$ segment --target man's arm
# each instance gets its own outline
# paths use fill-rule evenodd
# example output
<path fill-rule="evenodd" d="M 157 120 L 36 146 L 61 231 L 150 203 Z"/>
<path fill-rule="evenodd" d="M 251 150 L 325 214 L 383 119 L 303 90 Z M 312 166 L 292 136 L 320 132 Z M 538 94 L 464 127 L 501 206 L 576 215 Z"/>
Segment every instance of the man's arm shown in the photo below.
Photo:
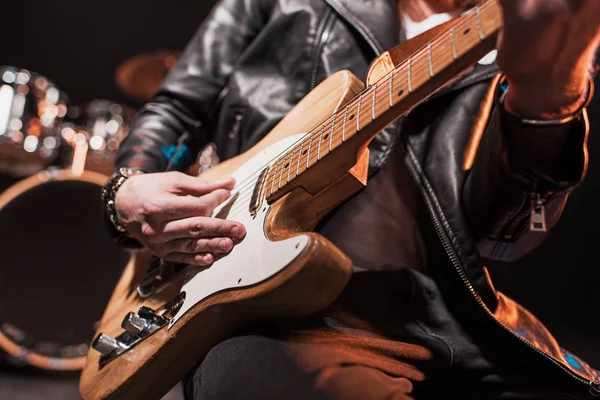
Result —
<path fill-rule="evenodd" d="M 128 136 L 121 145 L 117 158 L 117 167 L 139 168 L 147 174 L 132 176 L 123 181 L 119 176 L 119 187 L 108 181 L 105 199 L 109 232 L 123 246 L 144 246 L 164 260 L 202 266 L 210 265 L 215 259 L 230 251 L 236 243 L 245 236 L 245 228 L 241 223 L 211 218 L 213 209 L 230 196 L 235 181 L 204 182 L 178 172 L 161 172 L 167 170 L 182 170 L 192 162 L 199 149 L 210 140 L 219 98 L 236 63 L 245 49 L 266 23 L 271 0 L 221 0 L 190 41 L 180 58 L 151 102 L 145 105 L 134 122 Z"/>
<path fill-rule="evenodd" d="M 214 9 L 189 42 L 180 58 L 152 100 L 142 108 L 120 148 L 117 159 L 117 166 L 138 168 L 148 172 L 165 171 L 170 161 L 174 169 L 182 170 L 193 162 L 193 158 L 203 146 L 211 140 L 219 96 L 243 51 L 263 27 L 268 16 L 267 5 L 268 0 L 222 0 Z"/>
<path fill-rule="evenodd" d="M 586 115 L 582 112 L 571 122 L 550 126 L 535 126 L 522 123 L 518 117 L 508 114 L 503 105 L 498 104 L 492 113 L 489 125 L 481 141 L 475 161 L 464 188 L 464 206 L 481 254 L 486 258 L 509 261 L 519 258 L 540 244 L 546 236 L 548 231 L 557 223 L 570 193 L 584 178 L 587 166 L 587 153 L 586 146 L 588 130 Z M 532 214 L 541 220 L 536 226 L 537 230 L 531 230 Z M 503 94 L 499 88 L 497 99 Z"/>
<path fill-rule="evenodd" d="M 584 110 L 586 101 L 591 95 L 590 66 L 600 38 L 600 2 L 589 0 L 574 2 L 563 0 L 527 0 L 521 1 L 503 0 L 504 27 L 499 44 L 499 64 L 507 78 L 507 85 L 497 93 L 497 104 L 483 138 L 464 190 L 464 206 L 482 255 L 486 257 L 508 261 L 520 257 L 538 245 L 546 235 L 542 230 L 551 228 L 557 221 L 565 205 L 568 195 L 585 176 L 587 165 L 587 118 Z"/>

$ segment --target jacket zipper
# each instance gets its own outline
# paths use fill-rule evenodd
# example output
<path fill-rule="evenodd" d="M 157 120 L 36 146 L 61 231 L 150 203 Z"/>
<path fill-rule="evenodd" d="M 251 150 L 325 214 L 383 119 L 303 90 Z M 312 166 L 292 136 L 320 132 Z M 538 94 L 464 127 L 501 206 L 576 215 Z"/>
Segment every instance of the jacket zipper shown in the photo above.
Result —
<path fill-rule="evenodd" d="M 320 64 L 320 57 L 324 47 L 329 37 L 331 29 L 330 29 L 333 18 L 333 12 L 331 8 L 327 7 L 324 15 L 322 19 L 322 23 L 319 27 L 316 36 L 318 39 L 318 43 L 316 43 L 316 49 L 315 54 L 313 58 L 313 69 L 311 78 L 310 91 L 316 86 L 317 82 L 318 69 Z"/>
<path fill-rule="evenodd" d="M 498 320 L 494 316 L 485 305 L 472 285 L 464 270 L 462 264 L 451 245 L 443 229 L 438 216 L 432 204 L 429 193 L 424 193 L 424 201 L 432 220 L 437 235 L 441 242 L 455 269 L 480 309 L 498 325 L 505 331 L 518 340 L 540 355 L 560 368 L 574 379 L 586 385 L 590 393 L 595 396 L 600 396 L 600 382 L 595 382 L 581 377 L 577 375 L 564 366 L 554 358 L 538 349 L 530 343 L 519 336 Z M 406 148 L 411 161 L 406 164 L 414 180 L 423 188 L 425 184 L 421 178 L 421 174 L 417 170 L 415 157 L 410 148 Z M 426 188 L 426 192 L 430 192 L 430 188 Z"/>

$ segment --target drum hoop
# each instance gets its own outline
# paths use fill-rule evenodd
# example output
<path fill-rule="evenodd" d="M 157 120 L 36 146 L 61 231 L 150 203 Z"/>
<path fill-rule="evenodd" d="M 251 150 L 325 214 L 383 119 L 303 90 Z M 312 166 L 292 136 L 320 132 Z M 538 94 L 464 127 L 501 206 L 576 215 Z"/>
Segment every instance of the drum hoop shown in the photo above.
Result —
<path fill-rule="evenodd" d="M 24 346 L 8 337 L 0 328 L 0 348 L 16 361 L 43 369 L 69 371 L 81 370 L 85 366 L 86 356 L 66 357 L 62 358 L 45 355 Z M 80 181 L 97 184 L 101 186 L 109 179 L 105 175 L 92 171 L 84 171 L 80 174 L 73 174 L 69 169 L 57 169 L 55 170 L 45 170 L 16 183 L 4 191 L 0 196 L 0 211 L 9 203 L 22 194 L 35 187 L 48 182 L 59 181 Z"/>

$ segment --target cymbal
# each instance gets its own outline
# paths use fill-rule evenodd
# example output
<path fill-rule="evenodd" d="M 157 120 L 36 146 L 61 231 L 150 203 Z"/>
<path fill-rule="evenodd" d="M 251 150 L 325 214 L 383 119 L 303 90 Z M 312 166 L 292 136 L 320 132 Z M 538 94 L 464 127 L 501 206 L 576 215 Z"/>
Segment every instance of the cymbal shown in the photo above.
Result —
<path fill-rule="evenodd" d="M 149 101 L 160 86 L 164 80 L 168 72 L 174 65 L 181 52 L 172 50 L 160 50 L 153 52 L 140 54 L 132 57 L 120 64 L 115 73 L 115 81 L 119 89 L 128 96 L 134 99 L 145 102 Z"/>

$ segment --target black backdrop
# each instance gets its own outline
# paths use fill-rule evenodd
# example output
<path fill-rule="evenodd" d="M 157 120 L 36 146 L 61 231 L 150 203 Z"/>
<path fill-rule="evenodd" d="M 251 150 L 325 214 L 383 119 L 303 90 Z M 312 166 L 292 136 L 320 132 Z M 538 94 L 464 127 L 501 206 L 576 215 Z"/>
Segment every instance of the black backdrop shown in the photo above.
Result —
<path fill-rule="evenodd" d="M 17 66 L 37 72 L 51 79 L 69 95 L 73 104 L 97 98 L 105 98 L 135 107 L 140 105 L 120 93 L 114 83 L 114 71 L 121 62 L 136 54 L 161 49 L 181 50 L 213 4 L 215 0 L 181 0 L 159 1 L 154 0 L 54 1 L 23 0 L 2 3 L 2 22 L 0 26 L 0 64 Z M 592 127 L 590 139 L 590 164 L 587 180 L 573 195 L 562 219 L 548 240 L 537 250 L 513 265 L 493 265 L 492 275 L 497 277 L 497 286 L 515 297 L 531 309 L 558 334 L 573 351 L 588 355 L 596 367 L 600 367 L 600 345 L 594 338 L 598 319 L 597 310 L 600 299 L 597 288 L 600 283 L 599 242 L 600 208 L 596 206 L 595 194 L 600 193 L 600 137 L 600 114 L 600 98 L 590 108 Z"/>
<path fill-rule="evenodd" d="M 150 0 L 110 0 L 88 1 L 64 0 L 55 1 L 21 0 L 4 2 L 0 7 L 3 16 L 0 25 L 0 64 L 25 68 L 43 75 L 55 82 L 59 88 L 67 93 L 74 104 L 97 98 L 104 98 L 132 106 L 140 105 L 120 93 L 114 82 L 114 73 L 119 64 L 134 55 L 161 49 L 182 50 L 216 0 L 170 0 L 166 1 Z"/>

